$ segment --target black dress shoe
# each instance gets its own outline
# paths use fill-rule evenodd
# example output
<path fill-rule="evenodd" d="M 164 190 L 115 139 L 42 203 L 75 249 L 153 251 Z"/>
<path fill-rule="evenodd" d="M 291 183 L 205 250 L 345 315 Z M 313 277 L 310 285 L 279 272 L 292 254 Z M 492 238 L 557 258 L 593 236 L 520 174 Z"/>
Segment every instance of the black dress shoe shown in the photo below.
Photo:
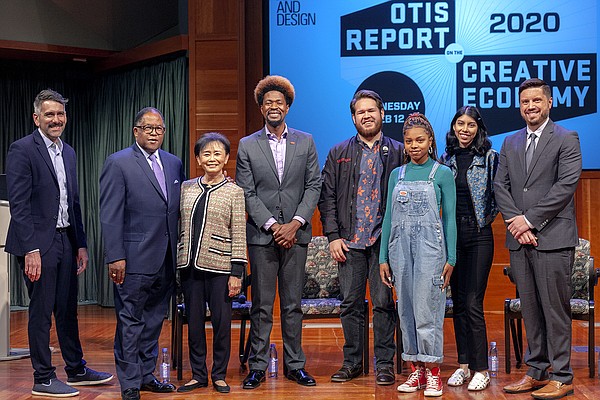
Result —
<path fill-rule="evenodd" d="M 139 389 L 135 388 L 130 388 L 123 391 L 122 390 L 121 396 L 122 400 L 140 400 L 140 396 Z"/>
<path fill-rule="evenodd" d="M 225 385 L 218 385 L 214 382 L 212 383 L 215 390 L 220 393 L 229 393 L 230 391 L 230 387 L 223 379 L 222 382 L 225 382 Z"/>
<path fill-rule="evenodd" d="M 376 373 L 376 383 L 379 385 L 390 385 L 394 384 L 395 380 L 395 374 L 392 366 L 387 366 L 385 367 L 377 368 Z"/>
<path fill-rule="evenodd" d="M 208 383 L 203 383 L 198 381 L 195 383 L 191 384 L 187 384 L 180 386 L 177 390 L 177 392 L 181 393 L 185 393 L 189 392 L 198 388 L 204 388 L 208 386 Z"/>
<path fill-rule="evenodd" d="M 243 382 L 243 389 L 254 389 L 260 386 L 261 382 L 265 382 L 265 371 L 257 370 L 251 370 L 249 374 L 246 377 Z"/>
<path fill-rule="evenodd" d="M 293 381 L 295 381 L 299 384 L 305 386 L 316 386 L 316 381 L 309 373 L 308 374 L 304 368 L 293 370 L 287 374 L 287 378 Z"/>
<path fill-rule="evenodd" d="M 344 365 L 337 371 L 331 376 L 331 382 L 346 382 L 351 380 L 357 377 L 363 373 L 362 364 L 358 364 L 352 367 Z"/>
<path fill-rule="evenodd" d="M 169 383 L 163 383 L 159 382 L 155 377 L 154 380 L 148 383 L 142 385 L 141 389 L 139 390 L 144 391 L 149 391 L 157 393 L 167 393 L 174 392 L 176 388 L 173 384 Z"/>

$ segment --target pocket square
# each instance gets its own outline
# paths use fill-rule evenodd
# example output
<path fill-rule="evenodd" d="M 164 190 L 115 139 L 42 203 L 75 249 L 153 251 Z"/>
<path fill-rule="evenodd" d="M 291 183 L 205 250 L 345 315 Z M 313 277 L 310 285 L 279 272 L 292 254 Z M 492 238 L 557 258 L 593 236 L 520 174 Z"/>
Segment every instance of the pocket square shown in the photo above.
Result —
<path fill-rule="evenodd" d="M 180 182 L 176 179 L 174 182 L 174 184 L 176 184 Z"/>

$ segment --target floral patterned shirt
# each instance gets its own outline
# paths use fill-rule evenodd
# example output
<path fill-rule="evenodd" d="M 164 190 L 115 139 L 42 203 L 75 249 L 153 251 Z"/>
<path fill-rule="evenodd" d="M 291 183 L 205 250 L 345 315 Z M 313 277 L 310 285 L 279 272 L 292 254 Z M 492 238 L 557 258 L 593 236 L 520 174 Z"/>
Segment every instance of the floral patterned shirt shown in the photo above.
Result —
<path fill-rule="evenodd" d="M 383 172 L 383 164 L 380 155 L 380 142 L 379 140 L 374 143 L 371 149 L 357 137 L 358 142 L 362 145 L 362 152 L 360 164 L 360 177 L 355 200 L 357 205 L 356 212 L 355 231 L 347 243 L 350 248 L 359 249 L 364 249 L 374 244 L 380 235 L 382 218 L 380 205 L 381 201 L 381 195 L 380 191 Z"/>

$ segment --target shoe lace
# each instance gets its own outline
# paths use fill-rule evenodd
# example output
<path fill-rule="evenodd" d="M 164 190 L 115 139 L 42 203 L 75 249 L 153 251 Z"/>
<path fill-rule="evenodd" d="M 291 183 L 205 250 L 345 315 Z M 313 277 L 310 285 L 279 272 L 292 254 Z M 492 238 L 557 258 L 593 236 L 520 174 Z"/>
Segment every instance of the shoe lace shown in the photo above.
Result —
<path fill-rule="evenodd" d="M 410 386 L 412 386 L 416 384 L 420 381 L 420 377 L 421 371 L 420 369 L 417 369 L 411 373 L 405 383 L 405 385 Z"/>
<path fill-rule="evenodd" d="M 427 375 L 427 387 L 430 388 L 434 389 L 438 389 L 439 385 L 440 379 L 439 375 L 434 375 L 430 373 L 430 374 Z"/>

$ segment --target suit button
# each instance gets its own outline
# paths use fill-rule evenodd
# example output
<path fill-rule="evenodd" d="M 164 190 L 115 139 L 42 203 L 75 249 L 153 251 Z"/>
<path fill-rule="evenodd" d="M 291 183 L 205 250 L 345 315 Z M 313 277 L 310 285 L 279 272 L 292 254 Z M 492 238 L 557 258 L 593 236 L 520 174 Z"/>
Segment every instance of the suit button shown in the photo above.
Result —
<path fill-rule="evenodd" d="M 57 216 L 54 216 L 53 219 L 56 220 L 57 220 Z"/>
<path fill-rule="evenodd" d="M 525 192 L 529 191 L 528 190 L 528 188 L 526 187 L 522 190 Z"/>
<path fill-rule="evenodd" d="M 168 236 L 170 234 L 167 232 L 165 232 L 165 236 Z"/>

